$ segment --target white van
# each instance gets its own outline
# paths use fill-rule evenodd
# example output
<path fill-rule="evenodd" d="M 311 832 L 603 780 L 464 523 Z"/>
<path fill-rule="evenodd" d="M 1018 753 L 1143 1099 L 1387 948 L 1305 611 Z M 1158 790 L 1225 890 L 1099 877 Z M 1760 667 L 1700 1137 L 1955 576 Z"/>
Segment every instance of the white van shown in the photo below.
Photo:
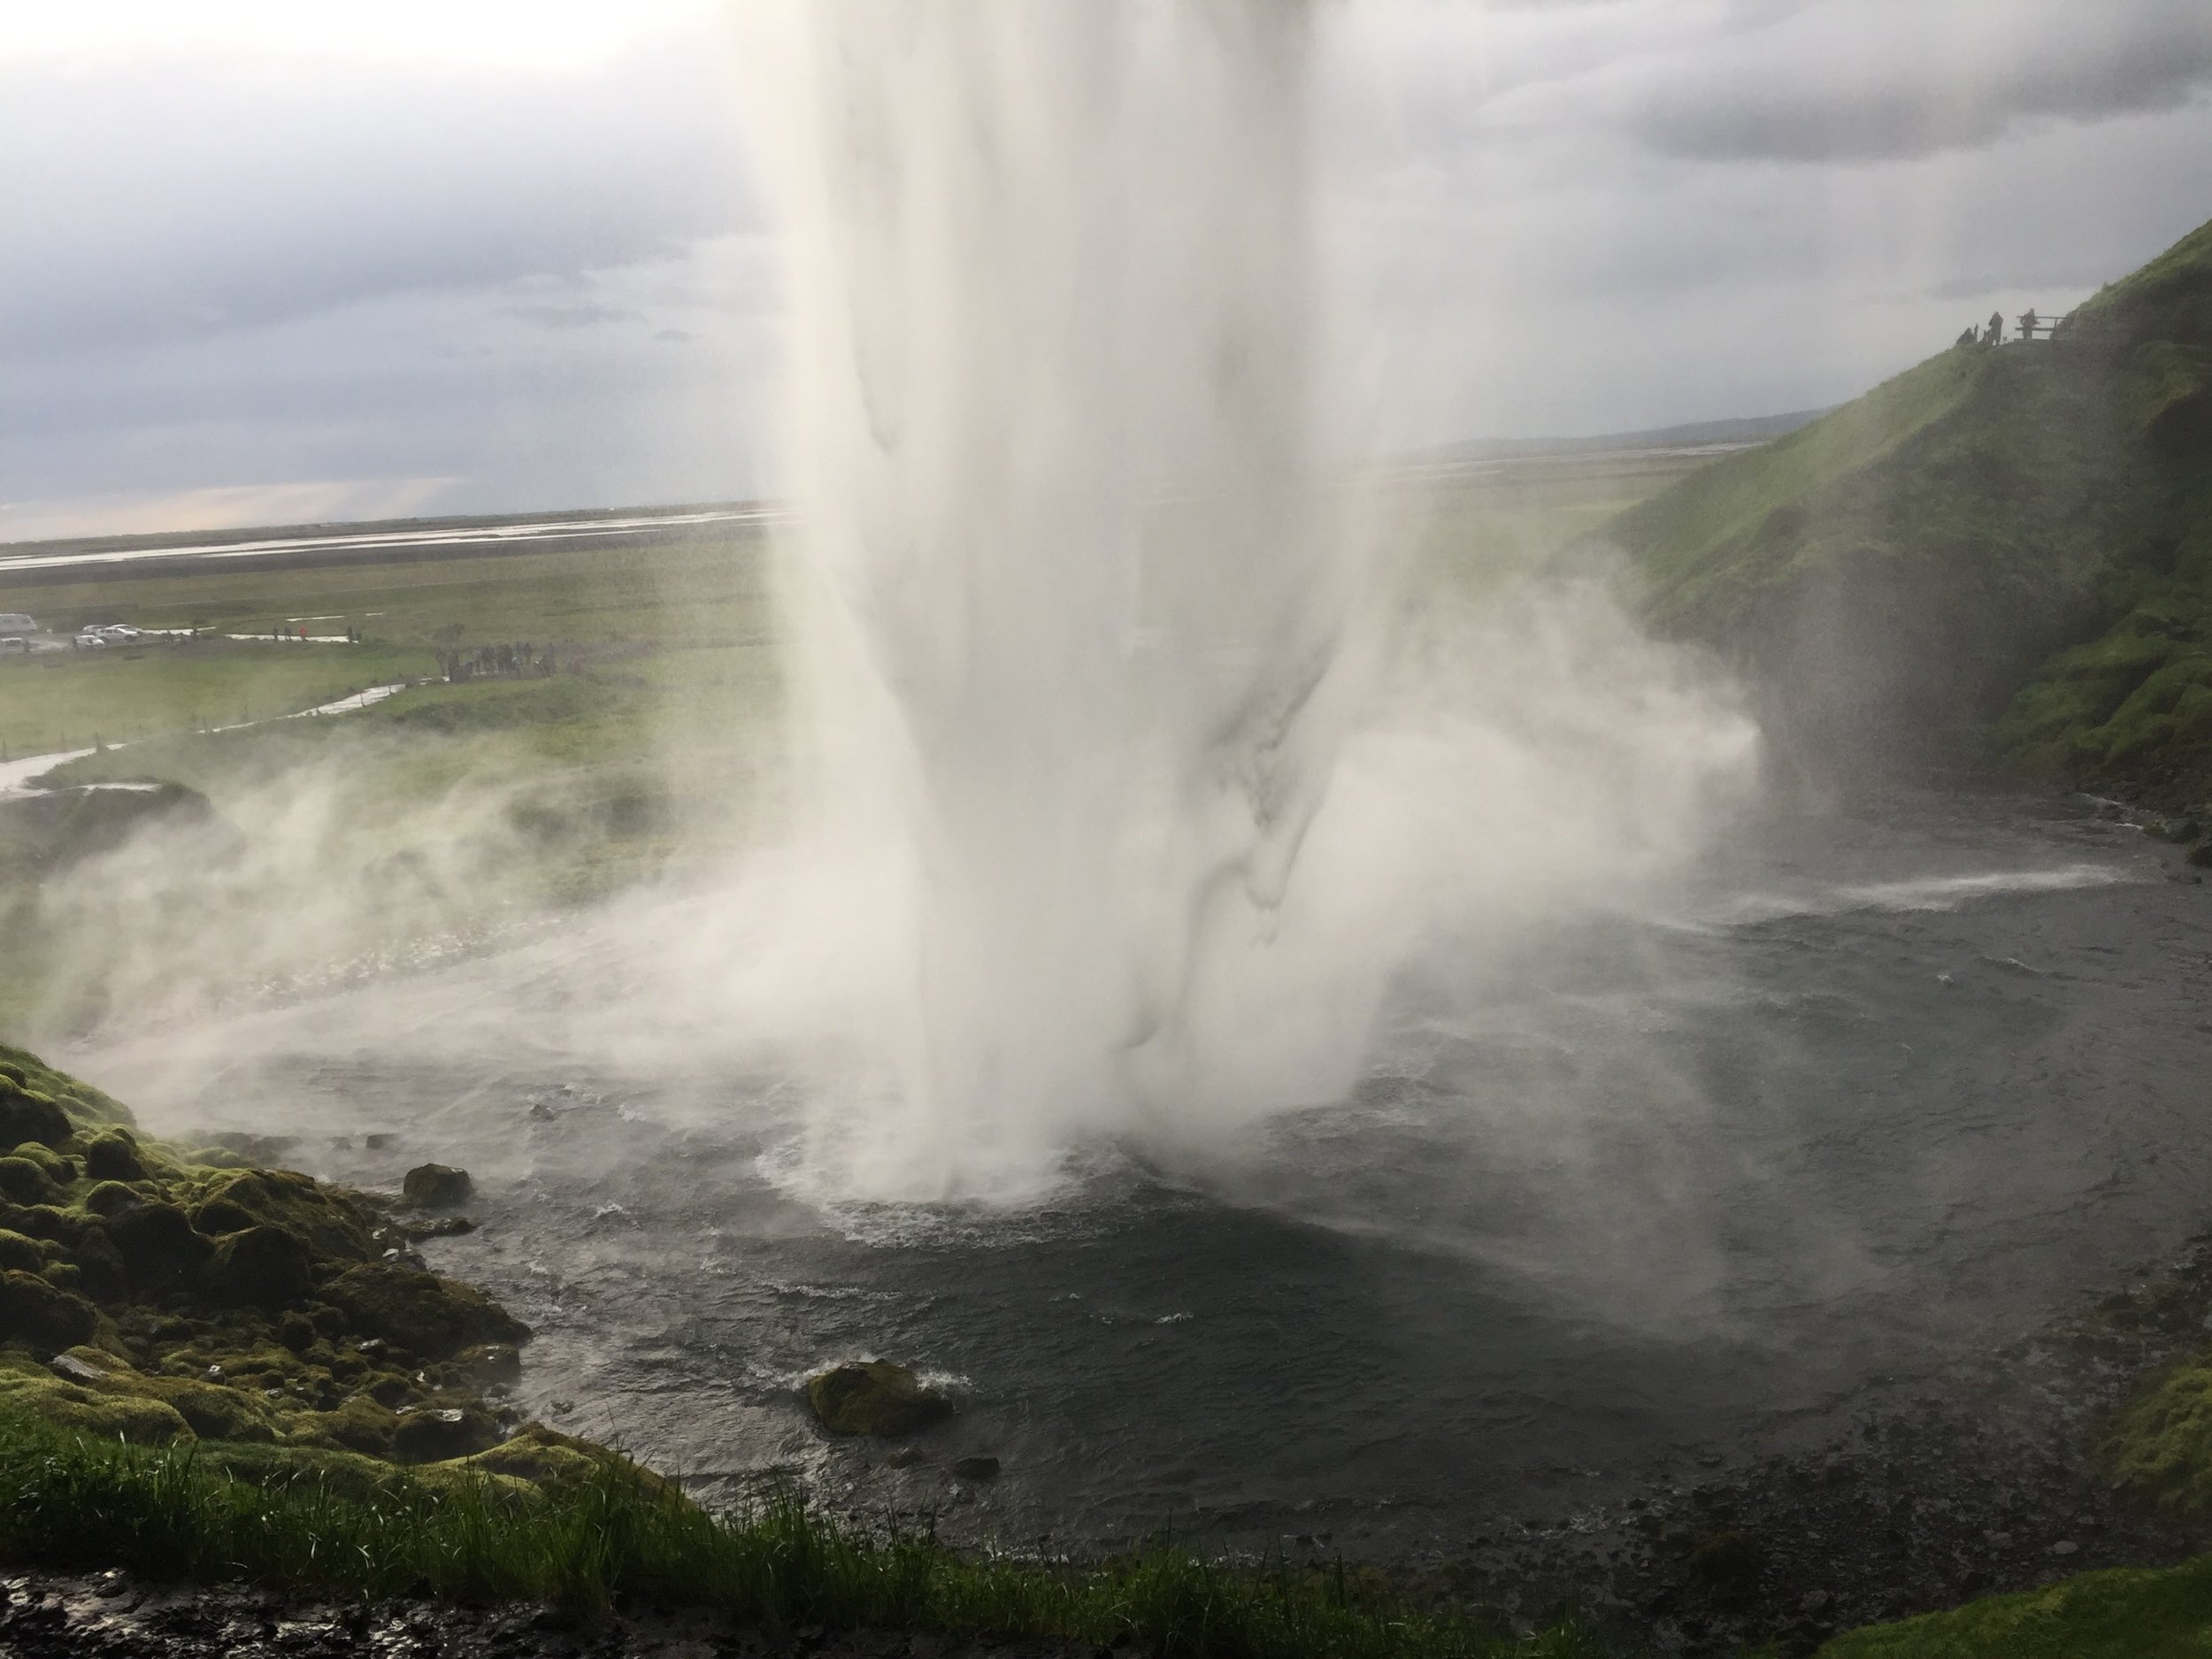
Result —
<path fill-rule="evenodd" d="M 31 617 L 19 613 L 0 613 L 0 636 L 26 636 L 38 632 L 37 625 Z"/>

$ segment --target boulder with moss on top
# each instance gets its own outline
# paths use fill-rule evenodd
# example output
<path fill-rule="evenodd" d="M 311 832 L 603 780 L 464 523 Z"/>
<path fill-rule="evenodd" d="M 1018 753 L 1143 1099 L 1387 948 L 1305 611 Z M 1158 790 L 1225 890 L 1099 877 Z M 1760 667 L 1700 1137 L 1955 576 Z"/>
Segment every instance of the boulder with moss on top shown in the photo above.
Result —
<path fill-rule="evenodd" d="M 841 1435 L 892 1436 L 916 1431 L 950 1416 L 954 1407 L 942 1394 L 926 1387 L 910 1369 L 878 1358 L 865 1363 L 843 1364 L 810 1378 L 806 1386 L 807 1400 L 818 1421 L 830 1432 Z"/>

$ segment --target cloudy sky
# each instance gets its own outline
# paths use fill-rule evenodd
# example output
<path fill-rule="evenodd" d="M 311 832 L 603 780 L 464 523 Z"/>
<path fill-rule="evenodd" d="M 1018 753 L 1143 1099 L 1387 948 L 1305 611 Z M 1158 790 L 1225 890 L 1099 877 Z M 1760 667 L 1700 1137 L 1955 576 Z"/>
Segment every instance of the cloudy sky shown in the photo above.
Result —
<path fill-rule="evenodd" d="M 209 524 L 721 499 L 771 488 L 779 296 L 772 224 L 747 149 L 744 0 L 396 0 L 302 6 L 290 0 L 0 0 L 0 538 Z M 1379 443 L 1599 432 L 1829 404 L 1931 353 L 1993 308 L 2061 310 L 2212 216 L 2212 4 L 2179 0 L 1338 0 L 1325 11 L 1320 132 L 1325 223 L 1351 317 L 1391 397 Z"/>

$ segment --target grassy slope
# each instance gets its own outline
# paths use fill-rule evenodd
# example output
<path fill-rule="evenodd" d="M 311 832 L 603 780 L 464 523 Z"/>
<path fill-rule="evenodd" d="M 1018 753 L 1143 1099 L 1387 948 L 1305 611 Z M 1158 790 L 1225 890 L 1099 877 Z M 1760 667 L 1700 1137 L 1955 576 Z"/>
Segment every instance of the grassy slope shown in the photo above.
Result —
<path fill-rule="evenodd" d="M 1982 1599 L 1958 1609 L 1851 1632 L 1825 1644 L 1818 1659 L 2212 1659 L 2212 1556 L 2169 1570 L 2116 1570 L 2088 1573 L 2037 1591 Z"/>
<path fill-rule="evenodd" d="M 1610 534 L 1634 558 L 1650 617 L 1665 631 L 1716 644 L 1762 685 L 1783 734 L 1832 742 L 1859 731 L 1883 741 L 1980 731 L 1994 719 L 2002 746 L 2029 765 L 2192 799 L 2206 793 L 2212 748 L 2212 225 L 2082 307 L 2061 343 L 1952 349 L 1788 438 L 1718 463 L 1617 518 Z"/>

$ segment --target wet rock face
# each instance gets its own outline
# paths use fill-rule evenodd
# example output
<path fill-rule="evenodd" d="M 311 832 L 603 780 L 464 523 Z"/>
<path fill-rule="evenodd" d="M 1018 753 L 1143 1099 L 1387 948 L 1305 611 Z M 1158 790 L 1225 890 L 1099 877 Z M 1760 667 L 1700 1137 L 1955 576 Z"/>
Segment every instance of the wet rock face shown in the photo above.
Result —
<path fill-rule="evenodd" d="M 453 1209 L 467 1202 L 473 1194 L 472 1180 L 466 1171 L 434 1163 L 410 1169 L 403 1178 L 403 1192 L 407 1203 L 426 1210 Z"/>
<path fill-rule="evenodd" d="M 890 1362 L 877 1360 L 864 1363 L 843 1365 L 810 1379 L 806 1391 L 809 1403 L 821 1426 L 833 1434 L 888 1436 L 913 1432 L 952 1415 L 953 1406 L 944 1396 L 925 1388 L 911 1371 Z"/>

